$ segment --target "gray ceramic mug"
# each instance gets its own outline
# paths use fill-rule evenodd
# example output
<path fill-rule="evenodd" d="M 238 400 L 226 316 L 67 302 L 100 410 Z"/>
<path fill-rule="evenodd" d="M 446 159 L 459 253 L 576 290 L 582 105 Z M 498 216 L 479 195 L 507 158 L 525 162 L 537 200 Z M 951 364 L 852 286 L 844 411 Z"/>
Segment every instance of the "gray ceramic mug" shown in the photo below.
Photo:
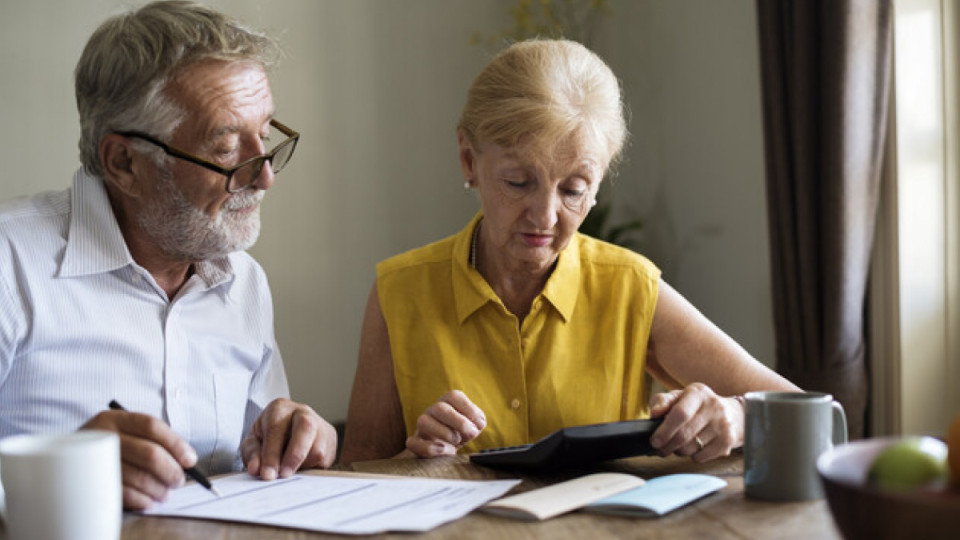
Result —
<path fill-rule="evenodd" d="M 815 499 L 823 496 L 823 488 L 817 475 L 815 463 L 819 455 L 833 446 L 847 442 L 847 423 L 842 406 L 825 393 L 751 392 L 746 394 L 746 416 L 744 454 L 744 474 L 745 492 L 748 497 L 768 500 L 791 501 Z"/>

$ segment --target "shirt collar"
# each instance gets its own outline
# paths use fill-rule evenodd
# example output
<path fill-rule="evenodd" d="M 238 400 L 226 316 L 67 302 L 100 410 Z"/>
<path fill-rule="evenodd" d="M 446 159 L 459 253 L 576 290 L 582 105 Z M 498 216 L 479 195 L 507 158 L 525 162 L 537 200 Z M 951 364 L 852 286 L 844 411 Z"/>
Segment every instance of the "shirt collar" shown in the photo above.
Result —
<path fill-rule="evenodd" d="M 479 211 L 466 227 L 455 237 L 453 247 L 453 288 L 458 319 L 461 325 L 472 314 L 488 302 L 493 302 L 503 306 L 502 302 L 479 272 L 470 265 L 470 254 L 473 232 L 483 216 Z M 541 294 L 567 322 L 572 315 L 580 289 L 579 235 L 575 234 L 568 245 L 559 255 L 556 265 Z"/>
<path fill-rule="evenodd" d="M 559 313 L 566 323 L 571 318 L 581 287 L 580 248 L 579 250 L 580 235 L 575 233 L 564 250 L 560 252 L 556 265 L 541 294 Z"/>
<path fill-rule="evenodd" d="M 89 175 L 81 168 L 74 176 L 71 192 L 71 215 L 67 243 L 58 274 L 59 277 L 72 277 L 109 272 L 133 263 L 132 257 L 128 250 L 114 215 L 103 180 Z"/>
<path fill-rule="evenodd" d="M 67 243 L 57 277 L 73 277 L 110 272 L 128 266 L 138 266 L 129 251 L 119 227 L 103 180 L 87 174 L 82 168 L 75 173 L 71 191 L 71 214 Z M 197 276 L 203 280 L 208 289 L 224 283 L 232 283 L 234 275 L 230 257 L 226 257 L 195 263 L 194 268 Z"/>

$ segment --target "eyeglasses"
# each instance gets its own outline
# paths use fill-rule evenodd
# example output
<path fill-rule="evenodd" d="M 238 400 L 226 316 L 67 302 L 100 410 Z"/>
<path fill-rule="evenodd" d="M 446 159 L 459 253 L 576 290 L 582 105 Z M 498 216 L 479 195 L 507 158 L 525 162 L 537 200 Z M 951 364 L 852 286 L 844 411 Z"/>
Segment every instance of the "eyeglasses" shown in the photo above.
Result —
<path fill-rule="evenodd" d="M 270 125 L 288 137 L 266 154 L 252 157 L 231 168 L 227 169 L 209 161 L 172 147 L 147 134 L 136 131 L 118 131 L 117 134 L 125 137 L 142 139 L 162 149 L 167 155 L 190 162 L 220 174 L 226 177 L 225 188 L 228 193 L 237 193 L 250 187 L 258 178 L 263 168 L 265 162 L 269 162 L 273 174 L 279 173 L 290 160 L 296 147 L 300 134 L 276 120 L 271 120 Z"/>

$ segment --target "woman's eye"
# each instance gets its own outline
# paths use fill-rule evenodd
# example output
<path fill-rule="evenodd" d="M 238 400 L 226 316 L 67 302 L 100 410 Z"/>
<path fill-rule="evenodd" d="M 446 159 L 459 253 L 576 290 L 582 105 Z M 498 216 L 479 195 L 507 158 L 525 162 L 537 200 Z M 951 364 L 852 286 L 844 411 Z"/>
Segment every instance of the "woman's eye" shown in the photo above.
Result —
<path fill-rule="evenodd" d="M 585 190 L 579 189 L 563 189 L 562 192 L 565 196 L 572 197 L 580 197 L 585 194 Z"/>

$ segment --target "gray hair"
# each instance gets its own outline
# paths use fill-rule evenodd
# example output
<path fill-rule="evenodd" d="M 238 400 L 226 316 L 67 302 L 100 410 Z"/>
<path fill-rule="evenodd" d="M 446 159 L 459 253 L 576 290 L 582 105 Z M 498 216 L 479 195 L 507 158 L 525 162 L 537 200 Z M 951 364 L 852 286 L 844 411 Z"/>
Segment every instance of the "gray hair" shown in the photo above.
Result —
<path fill-rule="evenodd" d="M 90 175 L 102 177 L 104 170 L 99 158 L 99 145 L 103 136 L 111 131 L 130 130 L 145 131 L 164 139 L 170 136 L 186 115 L 183 109 L 165 94 L 166 86 L 178 72 L 203 61 L 216 60 L 251 62 L 268 69 L 279 57 L 279 45 L 274 39 L 261 32 L 249 28 L 232 18 L 194 2 L 174 0 L 152 2 L 136 10 L 110 18 L 95 31 L 87 43 L 75 70 L 75 88 L 81 131 L 79 146 L 81 163 Z"/>

